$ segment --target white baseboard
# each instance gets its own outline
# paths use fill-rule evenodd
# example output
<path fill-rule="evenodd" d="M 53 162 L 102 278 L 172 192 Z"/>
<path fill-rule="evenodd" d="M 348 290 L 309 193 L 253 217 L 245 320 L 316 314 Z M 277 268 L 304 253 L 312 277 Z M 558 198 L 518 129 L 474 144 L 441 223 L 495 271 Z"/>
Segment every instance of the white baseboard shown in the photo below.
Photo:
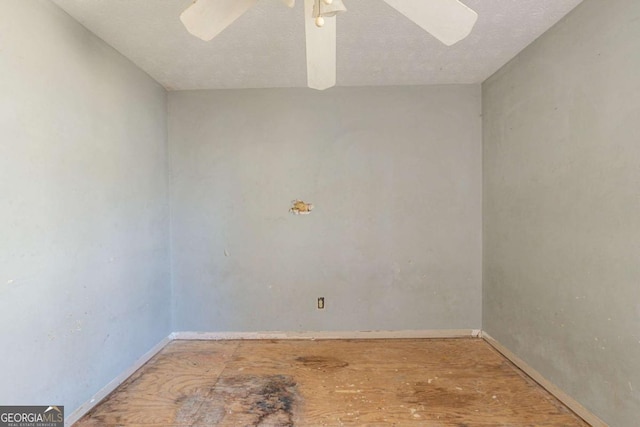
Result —
<path fill-rule="evenodd" d="M 250 340 L 271 339 L 310 340 L 333 339 L 381 339 L 434 338 L 445 338 L 480 337 L 481 331 L 477 329 L 444 329 L 442 330 L 411 330 L 389 331 L 380 330 L 372 331 L 326 331 L 304 332 L 282 332 L 278 331 L 264 332 L 175 332 L 170 335 L 171 340 Z"/>
<path fill-rule="evenodd" d="M 481 337 L 496 350 L 504 356 L 541 386 L 554 396 L 570 409 L 593 427 L 609 427 L 606 423 L 550 381 L 528 364 L 488 334 L 483 331 Z"/>
<path fill-rule="evenodd" d="M 68 427 L 70 426 L 79 420 L 119 386 L 120 385 L 168 344 L 171 340 L 169 335 L 162 340 L 142 356 L 131 366 L 120 374 L 109 383 L 101 389 L 88 401 L 84 403 L 65 418 L 65 426 Z"/>

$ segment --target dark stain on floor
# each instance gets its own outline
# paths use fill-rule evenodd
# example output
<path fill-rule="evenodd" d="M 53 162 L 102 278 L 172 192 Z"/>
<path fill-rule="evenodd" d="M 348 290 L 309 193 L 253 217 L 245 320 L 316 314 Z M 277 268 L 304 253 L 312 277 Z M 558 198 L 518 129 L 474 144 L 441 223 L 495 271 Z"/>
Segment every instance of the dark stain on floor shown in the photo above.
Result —
<path fill-rule="evenodd" d="M 334 357 L 316 356 L 302 356 L 295 359 L 295 361 L 300 363 L 307 367 L 319 369 L 334 369 L 346 367 L 350 364 Z"/>
<path fill-rule="evenodd" d="M 282 426 L 293 426 L 293 413 L 294 395 L 296 384 L 291 377 L 276 375 L 278 376 L 269 377 L 266 383 L 257 394 L 260 398 L 253 405 L 251 410 L 260 416 L 255 426 L 261 425 L 267 421 L 271 424 Z"/>
<path fill-rule="evenodd" d="M 219 423 L 234 425 L 261 427 L 273 426 L 284 427 L 294 427 L 294 411 L 299 399 L 295 382 L 292 377 L 284 375 L 256 376 L 248 375 L 239 375 L 220 378 L 199 410 L 195 425 L 206 424 L 215 425 Z"/>

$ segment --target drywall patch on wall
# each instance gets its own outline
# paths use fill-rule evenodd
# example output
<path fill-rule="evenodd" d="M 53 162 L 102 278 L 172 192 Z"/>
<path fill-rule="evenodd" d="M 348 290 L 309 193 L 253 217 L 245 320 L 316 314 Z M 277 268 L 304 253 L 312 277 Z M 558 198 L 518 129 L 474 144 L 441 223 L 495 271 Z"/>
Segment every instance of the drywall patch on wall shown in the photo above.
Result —
<path fill-rule="evenodd" d="M 640 78 L 640 2 L 629 0 L 610 2 L 587 0 L 483 85 L 484 173 L 484 329 L 527 363 L 612 426 L 636 426 L 640 415 L 640 395 L 628 385 L 640 383 L 640 318 L 637 307 L 640 296 L 640 185 L 640 143 Z"/>
<path fill-rule="evenodd" d="M 307 203 L 301 200 L 293 200 L 292 205 L 288 212 L 290 212 L 296 215 L 305 215 L 310 214 L 313 209 L 314 209 L 314 205 L 310 203 Z"/>
<path fill-rule="evenodd" d="M 174 329 L 195 331 L 472 329 L 481 327 L 481 141 L 479 85 L 428 87 L 337 88 L 325 92 L 295 89 L 170 92 L 169 96 L 174 296 Z M 283 207 L 294 195 L 319 207 L 306 217 L 294 216 Z M 326 309 L 317 310 L 317 297 L 326 297 Z M 223 256 L 226 248 L 233 256 Z"/>

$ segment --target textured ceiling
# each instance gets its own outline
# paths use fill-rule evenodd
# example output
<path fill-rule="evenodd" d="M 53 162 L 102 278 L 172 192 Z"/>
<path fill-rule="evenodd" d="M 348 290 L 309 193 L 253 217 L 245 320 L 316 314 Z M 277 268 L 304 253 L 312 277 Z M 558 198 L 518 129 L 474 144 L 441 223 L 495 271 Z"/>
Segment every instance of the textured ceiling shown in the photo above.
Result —
<path fill-rule="evenodd" d="M 279 0 L 262 0 L 211 42 L 204 42 L 188 34 L 179 20 L 179 13 L 191 4 L 191 0 L 52 0 L 85 26 L 139 66 L 169 90 L 228 88 L 306 87 L 306 70 L 303 11 L 303 1 L 298 1 L 295 9 L 289 9 Z M 349 11 L 338 17 L 337 76 L 338 86 L 478 83 L 483 81 L 554 24 L 583 0 L 462 0 L 479 14 L 478 22 L 468 38 L 451 47 L 444 46 L 381 0 L 344 0 Z"/>

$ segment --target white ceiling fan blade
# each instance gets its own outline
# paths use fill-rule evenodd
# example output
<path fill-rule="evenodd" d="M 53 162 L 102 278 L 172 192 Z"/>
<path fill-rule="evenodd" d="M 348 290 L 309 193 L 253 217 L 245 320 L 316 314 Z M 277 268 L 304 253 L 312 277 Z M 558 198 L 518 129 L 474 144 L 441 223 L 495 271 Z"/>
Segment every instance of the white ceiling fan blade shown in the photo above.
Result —
<path fill-rule="evenodd" d="M 316 26 L 313 14 L 315 0 L 305 0 L 305 21 L 306 43 L 307 73 L 308 87 L 319 90 L 323 90 L 336 85 L 336 17 L 328 17 L 324 18 L 324 26 L 320 28 Z"/>
<path fill-rule="evenodd" d="M 295 5 L 295 0 L 282 0 L 284 4 L 288 6 L 289 8 L 293 8 Z"/>
<path fill-rule="evenodd" d="M 198 0 L 180 14 L 180 18 L 187 30 L 193 35 L 203 40 L 208 41 L 212 39 L 216 36 L 254 5 L 256 4 L 257 0 Z"/>
<path fill-rule="evenodd" d="M 390 5 L 446 45 L 450 46 L 467 37 L 473 28 L 478 17 L 477 13 L 459 1 L 457 0 L 384 0 Z"/>

